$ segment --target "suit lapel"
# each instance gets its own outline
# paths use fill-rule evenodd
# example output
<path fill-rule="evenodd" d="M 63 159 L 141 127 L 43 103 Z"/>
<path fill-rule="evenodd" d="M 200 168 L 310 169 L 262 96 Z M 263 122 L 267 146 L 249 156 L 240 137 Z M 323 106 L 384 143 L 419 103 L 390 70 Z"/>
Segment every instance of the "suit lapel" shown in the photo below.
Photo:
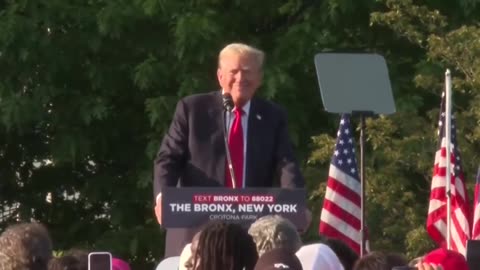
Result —
<path fill-rule="evenodd" d="M 224 126 L 224 116 L 220 90 L 214 93 L 214 100 L 213 105 L 208 110 L 209 117 L 211 121 L 206 125 L 212 125 L 212 130 L 214 130 L 212 134 L 211 141 L 213 147 L 215 151 L 213 158 L 213 162 L 216 167 L 215 179 L 219 179 L 218 180 L 223 187 L 225 179 L 226 153 L 223 134 Z"/>

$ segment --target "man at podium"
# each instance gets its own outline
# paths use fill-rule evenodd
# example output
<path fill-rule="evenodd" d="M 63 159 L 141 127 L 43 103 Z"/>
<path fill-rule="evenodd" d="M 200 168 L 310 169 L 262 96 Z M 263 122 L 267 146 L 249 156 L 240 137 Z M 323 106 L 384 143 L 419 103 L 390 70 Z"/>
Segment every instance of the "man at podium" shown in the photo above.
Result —
<path fill-rule="evenodd" d="M 158 221 L 161 225 L 162 187 L 189 186 L 222 186 L 235 188 L 252 187 L 274 187 L 295 188 L 304 187 L 304 180 L 299 169 L 288 133 L 286 115 L 283 109 L 273 103 L 254 96 L 262 81 L 264 52 L 245 44 L 235 43 L 226 46 L 219 54 L 217 76 L 221 89 L 210 93 L 187 96 L 179 101 L 169 129 L 164 138 L 154 161 L 154 194 L 156 202 L 155 213 Z M 178 256 L 186 243 L 190 242 L 197 229 L 167 229 L 165 257 Z M 228 147 L 234 177 L 231 177 L 227 159 L 227 149 L 224 136 L 228 137 Z M 225 104 L 230 96 L 233 103 L 231 112 L 225 113 Z M 224 132 L 226 125 L 228 131 Z"/>

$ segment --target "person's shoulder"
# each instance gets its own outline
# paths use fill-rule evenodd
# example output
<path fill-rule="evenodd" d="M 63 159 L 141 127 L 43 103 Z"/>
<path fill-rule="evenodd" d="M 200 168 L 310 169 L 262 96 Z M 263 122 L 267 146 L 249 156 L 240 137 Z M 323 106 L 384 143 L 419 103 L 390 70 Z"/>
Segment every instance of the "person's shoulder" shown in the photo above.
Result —
<path fill-rule="evenodd" d="M 258 97 L 253 98 L 258 105 L 258 106 L 264 110 L 271 111 L 269 112 L 276 113 L 280 113 L 285 114 L 286 112 L 285 108 L 281 105 L 275 102 Z"/>
<path fill-rule="evenodd" d="M 194 105 L 199 103 L 202 104 L 206 102 L 211 102 L 217 99 L 219 95 L 219 90 L 215 91 L 214 91 L 206 93 L 201 93 L 189 95 L 182 98 L 181 101 L 186 104 L 190 105 Z"/>

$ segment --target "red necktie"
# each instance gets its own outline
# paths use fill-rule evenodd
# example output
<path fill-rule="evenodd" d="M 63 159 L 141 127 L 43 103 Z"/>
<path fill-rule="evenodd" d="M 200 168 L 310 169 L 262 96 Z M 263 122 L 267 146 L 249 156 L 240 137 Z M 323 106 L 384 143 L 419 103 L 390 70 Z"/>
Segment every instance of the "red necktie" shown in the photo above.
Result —
<path fill-rule="evenodd" d="M 236 107 L 234 111 L 235 115 L 235 118 L 231 127 L 228 142 L 232 164 L 236 180 L 236 188 L 242 188 L 243 186 L 244 148 L 243 135 L 242 120 L 242 116 L 243 110 Z M 227 163 L 226 180 L 226 187 L 233 187 L 229 169 Z"/>

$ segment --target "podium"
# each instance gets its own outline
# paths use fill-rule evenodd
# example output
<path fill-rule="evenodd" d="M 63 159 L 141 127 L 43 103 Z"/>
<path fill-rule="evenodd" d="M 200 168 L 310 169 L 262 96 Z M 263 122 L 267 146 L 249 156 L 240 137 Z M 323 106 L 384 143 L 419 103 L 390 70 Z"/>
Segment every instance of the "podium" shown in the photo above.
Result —
<path fill-rule="evenodd" d="M 306 204 L 306 193 L 305 189 L 266 188 L 249 188 L 235 189 L 220 187 L 166 187 L 162 192 L 162 226 L 166 228 L 193 228 L 212 221 L 221 221 L 231 223 L 236 223 L 248 226 L 262 216 L 277 214 L 291 221 L 297 228 L 302 229 L 306 228 L 308 224 L 305 216 Z"/>

